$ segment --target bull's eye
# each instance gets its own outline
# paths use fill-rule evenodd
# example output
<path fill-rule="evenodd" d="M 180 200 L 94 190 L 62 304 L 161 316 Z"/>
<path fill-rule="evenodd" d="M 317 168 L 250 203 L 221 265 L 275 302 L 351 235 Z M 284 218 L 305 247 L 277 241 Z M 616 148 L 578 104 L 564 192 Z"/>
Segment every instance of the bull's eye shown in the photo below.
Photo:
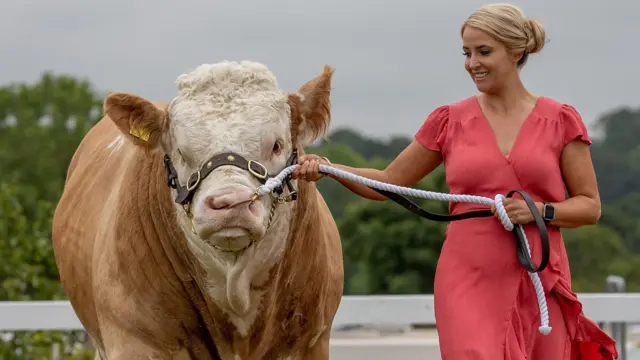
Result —
<path fill-rule="evenodd" d="M 278 141 L 276 141 L 273 146 L 272 151 L 274 155 L 278 155 L 281 153 L 283 145 Z"/>

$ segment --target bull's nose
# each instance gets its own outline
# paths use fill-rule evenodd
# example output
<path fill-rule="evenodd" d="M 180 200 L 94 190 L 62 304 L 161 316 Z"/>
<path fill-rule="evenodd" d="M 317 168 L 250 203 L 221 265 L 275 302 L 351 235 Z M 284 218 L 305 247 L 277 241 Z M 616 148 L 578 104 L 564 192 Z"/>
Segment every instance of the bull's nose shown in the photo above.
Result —
<path fill-rule="evenodd" d="M 253 194 L 252 190 L 244 188 L 246 189 L 224 189 L 216 191 L 207 196 L 205 200 L 205 204 L 208 210 L 218 211 L 232 208 L 237 205 L 242 206 L 247 206 L 251 205 L 247 202 Z"/>

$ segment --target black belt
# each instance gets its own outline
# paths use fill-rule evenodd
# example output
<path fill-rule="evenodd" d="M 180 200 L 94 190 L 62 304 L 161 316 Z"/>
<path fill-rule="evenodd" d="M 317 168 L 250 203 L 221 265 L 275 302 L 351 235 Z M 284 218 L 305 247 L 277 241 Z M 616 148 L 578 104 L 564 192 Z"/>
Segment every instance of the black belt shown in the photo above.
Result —
<path fill-rule="evenodd" d="M 506 196 L 507 198 L 512 197 L 514 193 L 520 194 L 532 213 L 540 235 L 542 251 L 542 260 L 537 268 L 528 252 L 524 232 L 520 224 L 514 224 L 513 233 L 516 239 L 516 254 L 521 265 L 524 269 L 531 273 L 539 272 L 545 269 L 549 260 L 549 238 L 546 224 L 530 196 L 524 190 L 512 190 Z M 440 222 L 455 221 L 473 218 L 493 217 L 491 210 L 477 210 L 454 214 L 439 214 L 430 212 L 422 208 L 417 204 L 401 195 L 383 190 L 377 189 L 370 187 L 373 190 L 402 206 L 413 213 L 426 219 Z"/>

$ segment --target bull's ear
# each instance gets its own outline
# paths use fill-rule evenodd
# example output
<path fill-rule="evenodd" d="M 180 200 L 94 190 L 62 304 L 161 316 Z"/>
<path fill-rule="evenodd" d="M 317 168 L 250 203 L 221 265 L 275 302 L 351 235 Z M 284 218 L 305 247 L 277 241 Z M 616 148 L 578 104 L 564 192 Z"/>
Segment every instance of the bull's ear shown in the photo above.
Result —
<path fill-rule="evenodd" d="M 329 128 L 331 117 L 331 106 L 330 97 L 332 76 L 334 69 L 329 65 L 325 65 L 324 71 L 307 82 L 295 93 L 289 95 L 289 104 L 291 108 L 292 127 L 291 131 L 294 142 L 304 146 L 308 145 L 312 143 L 321 136 L 325 135 Z"/>
<path fill-rule="evenodd" d="M 115 123 L 122 133 L 129 137 L 135 144 L 150 149 L 155 148 L 160 145 L 160 141 L 168 122 L 166 113 L 151 102 L 139 96 L 127 93 L 117 92 L 109 95 L 104 102 L 104 113 Z"/>

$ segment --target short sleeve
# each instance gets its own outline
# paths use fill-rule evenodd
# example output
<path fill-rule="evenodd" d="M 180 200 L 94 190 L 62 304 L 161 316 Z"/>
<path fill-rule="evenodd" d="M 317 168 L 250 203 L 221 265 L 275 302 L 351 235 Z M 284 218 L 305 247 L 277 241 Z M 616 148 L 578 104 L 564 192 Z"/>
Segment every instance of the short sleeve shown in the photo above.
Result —
<path fill-rule="evenodd" d="M 592 141 L 589 137 L 587 129 L 578 111 L 572 105 L 563 104 L 560 110 L 559 119 L 564 129 L 563 140 L 563 144 L 566 145 L 572 141 L 578 139 L 584 141 L 587 145 L 591 145 Z"/>
<path fill-rule="evenodd" d="M 428 149 L 435 151 L 440 151 L 443 149 L 446 139 L 447 131 L 447 127 L 449 120 L 450 109 L 448 105 L 444 105 L 439 107 L 432 111 L 415 135 L 415 140 Z"/>

